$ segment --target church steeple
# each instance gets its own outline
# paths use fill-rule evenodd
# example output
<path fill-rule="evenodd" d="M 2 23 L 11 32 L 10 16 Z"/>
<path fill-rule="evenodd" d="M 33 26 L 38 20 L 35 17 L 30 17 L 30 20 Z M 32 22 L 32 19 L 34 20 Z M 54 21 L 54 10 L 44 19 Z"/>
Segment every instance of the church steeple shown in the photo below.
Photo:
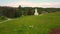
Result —
<path fill-rule="evenodd" d="M 35 12 L 34 15 L 38 15 L 37 8 L 35 8 Z"/>

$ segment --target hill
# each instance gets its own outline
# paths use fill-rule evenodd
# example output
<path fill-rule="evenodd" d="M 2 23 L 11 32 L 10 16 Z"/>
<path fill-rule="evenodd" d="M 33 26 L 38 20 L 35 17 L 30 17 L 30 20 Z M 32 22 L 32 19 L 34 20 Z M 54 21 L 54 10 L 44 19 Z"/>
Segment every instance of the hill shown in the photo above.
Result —
<path fill-rule="evenodd" d="M 54 12 L 56 13 L 43 14 L 44 15 L 34 16 L 23 16 L 19 18 L 13 19 L 15 20 L 10 20 L 6 22 L 2 23 L 0 23 L 0 34 L 49 34 L 50 31 L 51 33 L 51 29 L 56 28 L 60 28 L 60 12 Z"/>

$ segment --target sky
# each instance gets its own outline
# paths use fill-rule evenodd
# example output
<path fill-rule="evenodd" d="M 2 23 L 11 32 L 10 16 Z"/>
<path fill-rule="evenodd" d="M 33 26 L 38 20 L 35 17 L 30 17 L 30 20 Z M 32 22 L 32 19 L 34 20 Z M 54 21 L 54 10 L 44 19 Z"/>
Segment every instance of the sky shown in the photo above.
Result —
<path fill-rule="evenodd" d="M 45 7 L 43 8 L 49 7 L 60 8 L 60 0 L 0 0 L 0 6 L 7 6 L 14 7 L 18 7 L 20 5 L 23 7 Z"/>

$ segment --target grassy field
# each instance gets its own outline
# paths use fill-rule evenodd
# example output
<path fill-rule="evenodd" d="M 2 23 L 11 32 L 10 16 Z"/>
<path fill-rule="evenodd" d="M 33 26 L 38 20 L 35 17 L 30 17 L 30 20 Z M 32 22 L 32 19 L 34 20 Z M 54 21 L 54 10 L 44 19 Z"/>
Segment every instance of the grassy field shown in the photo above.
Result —
<path fill-rule="evenodd" d="M 60 12 L 57 12 L 53 13 L 43 14 L 42 16 L 38 15 L 40 16 L 23 16 L 19 18 L 14 19 L 16 20 L 11 20 L 0 24 L 0 34 L 49 34 L 50 31 L 51 33 L 51 29 L 54 28 L 60 28 Z"/>

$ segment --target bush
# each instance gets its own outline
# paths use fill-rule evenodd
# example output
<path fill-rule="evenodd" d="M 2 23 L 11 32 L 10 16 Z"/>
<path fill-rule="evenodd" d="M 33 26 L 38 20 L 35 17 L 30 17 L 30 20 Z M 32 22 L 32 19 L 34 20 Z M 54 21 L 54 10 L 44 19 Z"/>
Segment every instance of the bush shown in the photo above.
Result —
<path fill-rule="evenodd" d="M 7 20 L 7 17 L 1 16 L 0 15 L 0 20 Z"/>

